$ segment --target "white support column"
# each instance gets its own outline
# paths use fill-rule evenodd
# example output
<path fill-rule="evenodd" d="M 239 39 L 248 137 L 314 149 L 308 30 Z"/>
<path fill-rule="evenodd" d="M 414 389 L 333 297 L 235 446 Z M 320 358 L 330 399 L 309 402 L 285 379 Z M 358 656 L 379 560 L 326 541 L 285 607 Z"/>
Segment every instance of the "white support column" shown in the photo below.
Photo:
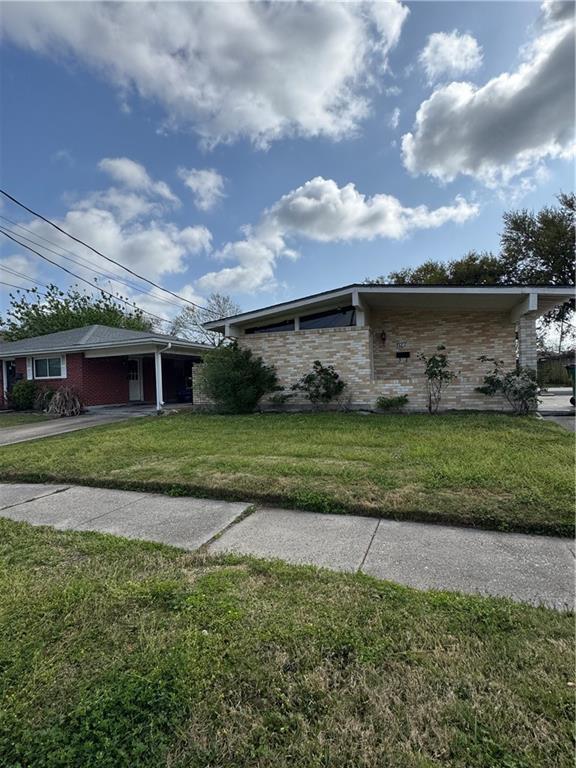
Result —
<path fill-rule="evenodd" d="M 156 395 L 156 410 L 159 412 L 164 404 L 163 399 L 162 370 L 162 357 L 160 349 L 155 349 L 155 373 Z"/>
<path fill-rule="evenodd" d="M 366 315 L 364 306 L 359 296 L 359 293 L 357 289 L 354 289 L 352 296 L 352 303 L 355 308 L 356 312 L 356 327 L 364 327 L 366 324 Z"/>
<path fill-rule="evenodd" d="M 239 330 L 237 326 L 234 326 L 229 323 L 225 323 L 225 331 L 224 336 L 230 338 L 235 338 L 241 335 Z"/>
<path fill-rule="evenodd" d="M 2 385 L 3 405 L 6 406 L 7 404 L 7 361 L 3 359 L 2 364 Z"/>

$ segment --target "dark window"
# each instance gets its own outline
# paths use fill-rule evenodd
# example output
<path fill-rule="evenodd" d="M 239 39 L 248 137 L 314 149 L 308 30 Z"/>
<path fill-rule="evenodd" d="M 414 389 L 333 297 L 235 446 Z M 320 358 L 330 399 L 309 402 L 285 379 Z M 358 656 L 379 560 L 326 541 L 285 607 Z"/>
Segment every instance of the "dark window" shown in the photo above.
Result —
<path fill-rule="evenodd" d="M 354 326 L 356 323 L 356 313 L 354 307 L 350 306 L 339 309 L 333 309 L 326 311 L 300 317 L 300 330 L 313 329 L 343 327 Z"/>
<path fill-rule="evenodd" d="M 288 331 L 293 331 L 295 328 L 295 324 L 293 319 L 289 320 L 286 320 L 263 326 L 252 327 L 245 330 L 245 334 L 268 333 Z"/>
<path fill-rule="evenodd" d="M 34 374 L 35 378 L 58 378 L 62 377 L 62 362 L 60 357 L 54 358 L 38 358 L 34 360 Z"/>

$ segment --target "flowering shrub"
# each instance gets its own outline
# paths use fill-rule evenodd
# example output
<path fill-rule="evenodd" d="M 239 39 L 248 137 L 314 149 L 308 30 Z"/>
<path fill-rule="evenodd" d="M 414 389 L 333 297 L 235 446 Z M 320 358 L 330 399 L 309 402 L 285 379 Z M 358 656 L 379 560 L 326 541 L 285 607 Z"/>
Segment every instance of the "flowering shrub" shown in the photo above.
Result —
<path fill-rule="evenodd" d="M 535 372 L 528 368 L 517 367 L 510 371 L 503 371 L 504 362 L 496 359 L 480 356 L 479 361 L 493 363 L 493 370 L 484 377 L 484 385 L 475 389 L 489 397 L 499 393 L 503 395 L 511 406 L 516 414 L 526 414 L 536 409 L 539 401 L 537 396 L 538 388 Z"/>
<path fill-rule="evenodd" d="M 447 356 L 444 352 L 446 346 L 438 345 L 437 350 L 432 356 L 428 357 L 421 353 L 417 356 L 424 363 L 427 388 L 428 404 L 428 410 L 431 415 L 438 411 L 439 404 L 441 400 L 442 390 L 456 378 L 456 374 L 449 370 L 449 364 Z"/>
<path fill-rule="evenodd" d="M 346 386 L 345 382 L 341 378 L 332 365 L 325 366 L 317 359 L 313 364 L 313 368 L 311 372 L 303 376 L 296 384 L 292 385 L 292 390 L 304 392 L 312 404 L 316 406 L 328 403 L 342 394 Z"/>

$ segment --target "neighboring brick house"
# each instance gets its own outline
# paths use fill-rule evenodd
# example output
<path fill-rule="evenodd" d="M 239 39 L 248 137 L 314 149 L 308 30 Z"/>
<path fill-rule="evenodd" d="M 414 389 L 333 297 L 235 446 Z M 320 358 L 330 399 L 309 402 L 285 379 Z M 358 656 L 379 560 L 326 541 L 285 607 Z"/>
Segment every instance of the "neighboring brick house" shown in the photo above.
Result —
<path fill-rule="evenodd" d="M 426 404 L 425 379 L 418 353 L 432 354 L 440 343 L 445 346 L 452 370 L 458 373 L 456 381 L 445 389 L 441 408 L 503 410 L 508 406 L 503 399 L 486 397 L 475 390 L 491 366 L 478 360 L 482 355 L 503 360 L 508 368 L 514 368 L 517 358 L 522 366 L 536 368 L 536 318 L 573 296 L 573 289 L 566 287 L 491 286 L 485 287 L 396 286 L 355 284 L 341 288 L 207 323 L 205 328 L 218 331 L 248 347 L 276 368 L 281 384 L 288 388 L 310 370 L 315 359 L 334 367 L 346 383 L 352 408 L 373 408 L 378 396 L 408 395 L 408 409 L 423 410 Z M 202 392 L 196 391 L 195 402 L 202 403 Z M 299 404 L 301 397 L 290 401 Z"/>
<path fill-rule="evenodd" d="M 192 400 L 193 364 L 200 362 L 206 346 L 175 337 L 151 332 L 136 331 L 99 325 L 94 325 L 11 342 L 0 341 L 1 378 L 0 407 L 9 406 L 9 393 L 15 382 L 22 379 L 35 380 L 39 386 L 55 389 L 64 384 L 72 386 L 78 393 L 83 403 L 88 406 L 134 403 L 155 403 L 159 410 L 165 402 Z"/>

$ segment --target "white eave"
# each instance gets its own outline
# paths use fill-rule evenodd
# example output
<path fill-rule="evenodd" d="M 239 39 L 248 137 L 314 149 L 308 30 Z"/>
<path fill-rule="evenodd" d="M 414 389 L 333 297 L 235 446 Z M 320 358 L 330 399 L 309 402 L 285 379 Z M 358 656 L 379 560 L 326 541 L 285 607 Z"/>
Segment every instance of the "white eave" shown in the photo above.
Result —
<path fill-rule="evenodd" d="M 109 356 L 147 354 L 154 353 L 157 349 L 161 349 L 163 353 L 176 355 L 181 354 L 196 355 L 201 356 L 210 346 L 182 340 L 170 342 L 163 338 L 150 337 L 140 340 L 131 340 L 91 344 L 69 345 L 55 345 L 48 348 L 35 349 L 32 347 L 27 350 L 12 352 L 8 350 L 2 350 L 2 344 L 0 344 L 0 359 L 13 359 L 17 357 L 36 356 L 45 356 L 53 353 L 62 354 L 71 354 L 83 352 L 89 357 L 100 357 Z"/>
<path fill-rule="evenodd" d="M 233 335 L 233 329 L 239 330 L 262 320 L 274 321 L 351 304 L 362 310 L 373 308 L 405 309 L 439 311 L 482 311 L 510 313 L 510 320 L 515 321 L 523 314 L 530 312 L 544 313 L 574 296 L 574 288 L 568 286 L 403 286 L 354 284 L 337 289 L 226 318 L 204 324 L 207 329 Z"/>

